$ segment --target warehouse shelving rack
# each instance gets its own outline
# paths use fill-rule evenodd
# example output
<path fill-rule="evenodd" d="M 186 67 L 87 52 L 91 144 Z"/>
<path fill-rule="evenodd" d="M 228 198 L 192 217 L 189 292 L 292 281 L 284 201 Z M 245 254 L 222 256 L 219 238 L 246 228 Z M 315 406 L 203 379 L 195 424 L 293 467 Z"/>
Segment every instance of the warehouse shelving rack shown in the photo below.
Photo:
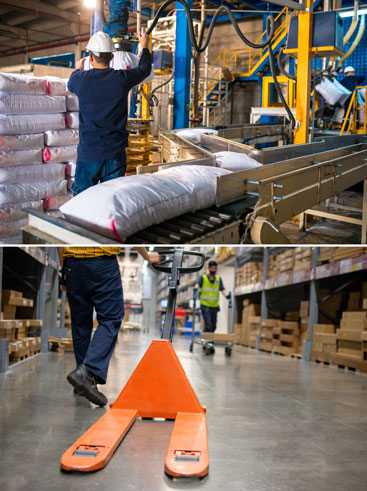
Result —
<path fill-rule="evenodd" d="M 260 303 L 261 307 L 261 319 L 268 319 L 268 313 L 267 296 L 271 293 L 280 292 L 288 287 L 303 285 L 308 292 L 308 299 L 310 303 L 309 312 L 308 340 L 303 342 L 302 353 L 302 359 L 305 361 L 311 361 L 313 329 L 313 325 L 318 323 L 319 307 L 319 303 L 323 300 L 319 297 L 318 290 L 320 285 L 325 279 L 334 280 L 338 280 L 334 292 L 335 294 L 351 283 L 350 275 L 364 274 L 360 273 L 367 269 L 367 254 L 361 255 L 357 257 L 319 265 L 318 262 L 320 247 L 313 248 L 312 255 L 312 268 L 302 271 L 284 273 L 275 278 L 268 279 L 268 272 L 269 256 L 279 250 L 284 250 L 284 248 L 275 248 L 265 247 L 261 253 L 261 248 L 249 248 L 246 252 L 236 255 L 236 268 L 242 265 L 246 262 L 263 262 L 263 278 L 260 282 L 236 287 L 234 292 L 237 303 L 245 297 L 250 296 L 261 299 Z M 256 349 L 259 350 L 260 342 L 259 336 Z"/>

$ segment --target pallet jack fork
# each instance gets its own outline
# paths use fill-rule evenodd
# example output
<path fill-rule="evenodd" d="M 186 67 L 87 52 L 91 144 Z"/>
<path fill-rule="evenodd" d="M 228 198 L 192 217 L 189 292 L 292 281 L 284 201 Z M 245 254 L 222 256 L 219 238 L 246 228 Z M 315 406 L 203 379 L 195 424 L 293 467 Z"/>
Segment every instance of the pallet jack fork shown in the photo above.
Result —
<path fill-rule="evenodd" d="M 165 460 L 165 472 L 172 477 L 204 477 L 208 474 L 209 464 L 206 417 L 206 410 L 200 403 L 186 376 L 172 345 L 173 330 L 177 292 L 180 274 L 197 272 L 202 268 L 205 256 L 199 252 L 178 250 L 170 250 L 159 253 L 172 256 L 154 266 L 157 270 L 169 273 L 169 291 L 166 317 L 161 339 L 153 341 L 115 402 L 111 404 L 110 409 L 82 436 L 61 456 L 61 469 L 68 471 L 90 472 L 103 468 L 109 461 L 117 448 L 138 417 L 174 419 L 175 421 Z M 184 255 L 200 256 L 200 264 L 189 267 L 182 267 Z"/>

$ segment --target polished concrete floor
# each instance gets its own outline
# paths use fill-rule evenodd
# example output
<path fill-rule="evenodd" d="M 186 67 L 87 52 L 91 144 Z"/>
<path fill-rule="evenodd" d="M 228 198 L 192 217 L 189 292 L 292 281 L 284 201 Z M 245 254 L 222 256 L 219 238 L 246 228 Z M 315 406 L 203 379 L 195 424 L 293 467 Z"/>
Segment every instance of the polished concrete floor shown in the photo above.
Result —
<path fill-rule="evenodd" d="M 202 480 L 172 480 L 164 474 L 164 459 L 173 423 L 144 420 L 136 422 L 104 470 L 89 474 L 67 473 L 60 471 L 59 463 L 61 454 L 106 411 L 91 405 L 83 398 L 74 395 L 64 376 L 74 367 L 73 354 L 42 354 L 11 368 L 6 375 L 0 375 L 0 491 L 19 490 L 120 490 L 158 491 L 173 489 L 233 490 L 362 491 L 367 489 L 367 377 L 313 364 L 305 364 L 298 360 L 237 348 L 231 358 L 225 357 L 223 349 L 218 347 L 213 357 L 206 357 L 197 345 L 192 355 L 188 350 L 189 340 L 177 335 L 174 343 L 181 362 L 202 404 L 207 407 L 210 462 L 210 474 Z M 105 392 L 110 401 L 114 400 L 149 344 L 150 336 L 146 334 L 120 335 L 120 342 L 111 363 L 108 383 Z"/>

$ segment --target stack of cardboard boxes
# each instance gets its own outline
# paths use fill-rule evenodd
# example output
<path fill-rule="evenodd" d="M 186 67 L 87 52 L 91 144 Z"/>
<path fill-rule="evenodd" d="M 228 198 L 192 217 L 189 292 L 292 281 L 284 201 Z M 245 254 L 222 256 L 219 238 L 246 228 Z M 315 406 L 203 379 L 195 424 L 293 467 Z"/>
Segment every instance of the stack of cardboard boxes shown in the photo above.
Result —
<path fill-rule="evenodd" d="M 280 321 L 277 319 L 261 319 L 260 335 L 261 339 L 260 345 L 260 349 L 266 351 L 272 351 L 275 347 L 280 346 L 280 342 L 279 335 L 280 334 L 279 325 Z"/>
<path fill-rule="evenodd" d="M 331 324 L 314 324 L 313 327 L 313 345 L 312 343 L 313 358 L 322 361 L 327 361 L 327 357 L 323 356 L 323 354 L 328 353 L 336 353 L 336 326 Z"/>
<path fill-rule="evenodd" d="M 30 309 L 33 307 L 33 300 L 24 298 L 22 292 L 11 290 L 2 290 L 2 309 L 0 323 L 0 337 L 5 338 L 9 340 L 9 349 L 10 361 L 18 361 L 41 351 L 41 345 L 40 330 L 42 327 L 42 320 L 30 319 L 31 315 Z M 33 337 L 28 337 L 31 333 Z"/>
<path fill-rule="evenodd" d="M 293 270 L 294 272 L 307 270 L 311 268 L 312 266 L 312 248 L 308 247 L 298 247 L 294 249 L 294 266 Z"/>
<path fill-rule="evenodd" d="M 236 341 L 240 344 L 245 346 L 249 346 L 256 347 L 256 338 L 260 332 L 260 305 L 247 299 L 243 301 L 242 319 L 242 323 L 235 326 Z"/>
<path fill-rule="evenodd" d="M 261 282 L 263 278 L 263 264 L 258 262 L 248 262 L 236 269 L 236 287 L 239 286 L 251 284 Z"/>

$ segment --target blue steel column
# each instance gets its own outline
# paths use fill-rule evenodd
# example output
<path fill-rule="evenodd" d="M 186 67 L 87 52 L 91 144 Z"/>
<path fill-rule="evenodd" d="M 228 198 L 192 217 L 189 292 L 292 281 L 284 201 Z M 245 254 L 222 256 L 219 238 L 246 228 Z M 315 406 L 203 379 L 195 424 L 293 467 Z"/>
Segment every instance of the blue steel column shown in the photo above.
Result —
<path fill-rule="evenodd" d="M 9 354 L 8 350 L 9 344 L 9 340 L 7 339 L 1 339 L 0 337 L 0 373 L 4 373 L 7 371 L 9 363 Z M 0 247 L 0 312 L 1 310 L 2 285 L 3 267 L 3 247 Z"/>
<path fill-rule="evenodd" d="M 314 278 L 310 283 L 310 299 L 309 297 L 310 305 L 309 319 L 308 334 L 308 340 L 303 342 L 302 359 L 309 362 L 311 359 L 312 346 L 313 330 L 313 325 L 318 323 L 318 303 L 317 286 L 317 282 Z M 312 268 L 315 268 L 318 264 L 318 258 L 320 250 L 320 247 L 314 247 L 312 255 Z"/>
<path fill-rule="evenodd" d="M 189 126 L 189 113 L 188 106 L 190 102 L 191 61 L 191 43 L 186 15 L 185 11 L 176 12 L 176 32 L 175 55 L 175 71 L 174 94 L 174 114 L 173 129 L 185 128 Z M 193 0 L 187 0 L 190 10 L 193 6 Z M 183 9 L 182 4 L 176 2 L 176 9 Z"/>

